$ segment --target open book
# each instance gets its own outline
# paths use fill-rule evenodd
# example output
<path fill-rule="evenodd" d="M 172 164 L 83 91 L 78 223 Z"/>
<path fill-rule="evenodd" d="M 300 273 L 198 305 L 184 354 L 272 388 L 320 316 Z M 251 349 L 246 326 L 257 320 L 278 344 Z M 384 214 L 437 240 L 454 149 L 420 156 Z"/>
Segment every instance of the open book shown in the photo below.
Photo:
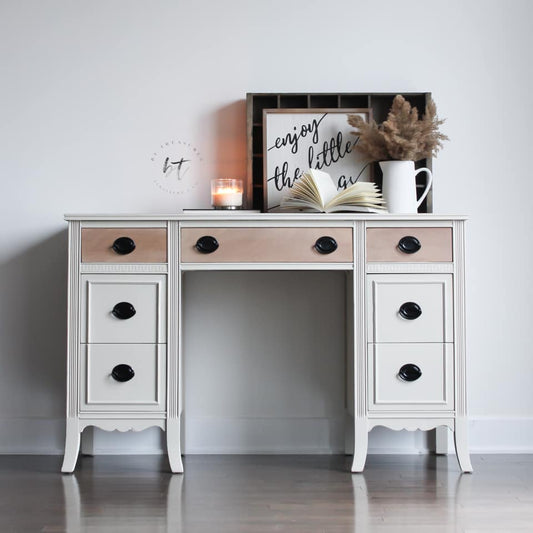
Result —
<path fill-rule="evenodd" d="M 315 169 L 310 169 L 297 180 L 281 202 L 281 209 L 287 211 L 316 211 L 325 213 L 348 211 L 368 213 L 386 213 L 381 193 L 375 184 L 370 182 L 358 182 L 338 192 L 333 181 L 328 173 Z"/>

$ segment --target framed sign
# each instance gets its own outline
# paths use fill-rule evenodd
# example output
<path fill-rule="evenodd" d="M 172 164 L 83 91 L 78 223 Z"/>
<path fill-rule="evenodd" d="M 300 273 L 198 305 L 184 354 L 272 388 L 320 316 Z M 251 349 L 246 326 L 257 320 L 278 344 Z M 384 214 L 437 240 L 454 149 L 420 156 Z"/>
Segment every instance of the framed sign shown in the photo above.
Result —
<path fill-rule="evenodd" d="M 278 210 L 284 195 L 302 175 L 310 168 L 322 170 L 330 174 L 339 191 L 360 180 L 369 182 L 371 175 L 371 165 L 363 159 L 355 149 L 359 137 L 351 133 L 355 129 L 347 123 L 347 114 L 356 114 L 363 117 L 368 122 L 370 118 L 370 109 L 263 109 L 263 160 L 264 168 L 263 175 L 264 183 L 263 194 L 264 202 L 263 211 L 270 212 Z"/>

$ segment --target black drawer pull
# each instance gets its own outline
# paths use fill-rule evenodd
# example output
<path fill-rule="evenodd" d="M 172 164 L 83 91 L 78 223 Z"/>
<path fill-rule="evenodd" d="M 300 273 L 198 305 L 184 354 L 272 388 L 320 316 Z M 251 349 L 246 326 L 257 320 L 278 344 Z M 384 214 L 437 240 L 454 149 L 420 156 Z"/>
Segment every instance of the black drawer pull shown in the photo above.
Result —
<path fill-rule="evenodd" d="M 413 302 L 404 302 L 399 309 L 399 313 L 402 318 L 409 320 L 414 320 L 421 316 L 422 312 L 421 307 L 417 303 Z"/>
<path fill-rule="evenodd" d="M 412 236 L 406 236 L 399 240 L 398 249 L 402 252 L 408 254 L 413 254 L 417 252 L 421 249 L 421 243 L 416 237 Z"/>
<path fill-rule="evenodd" d="M 111 373 L 111 375 L 116 381 L 121 382 L 126 382 L 132 379 L 135 375 L 135 373 L 131 366 L 124 364 L 119 364 L 114 367 Z"/>
<path fill-rule="evenodd" d="M 332 253 L 336 250 L 338 246 L 336 240 L 332 237 L 328 236 L 325 236 L 318 238 L 314 246 L 318 253 L 324 254 L 328 254 Z"/>
<path fill-rule="evenodd" d="M 203 236 L 198 239 L 195 246 L 197 250 L 201 253 L 207 254 L 215 252 L 219 248 L 219 244 L 216 238 L 211 236 Z"/>
<path fill-rule="evenodd" d="M 134 251 L 136 247 L 135 242 L 129 237 L 119 237 L 113 242 L 112 248 L 117 254 L 122 255 L 126 255 Z"/>
<path fill-rule="evenodd" d="M 115 305 L 112 311 L 112 313 L 116 318 L 124 320 L 132 317 L 136 314 L 136 310 L 132 304 L 128 302 L 120 302 Z"/>
<path fill-rule="evenodd" d="M 415 381 L 421 377 L 422 373 L 419 367 L 414 364 L 410 363 L 402 366 L 399 371 L 398 376 L 404 381 L 410 382 Z"/>

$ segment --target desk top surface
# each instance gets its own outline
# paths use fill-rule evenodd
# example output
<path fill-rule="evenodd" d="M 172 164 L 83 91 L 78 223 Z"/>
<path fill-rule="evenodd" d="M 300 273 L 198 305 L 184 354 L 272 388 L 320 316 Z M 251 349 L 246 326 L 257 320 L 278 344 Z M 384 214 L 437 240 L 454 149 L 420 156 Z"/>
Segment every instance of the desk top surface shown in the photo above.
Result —
<path fill-rule="evenodd" d="M 264 213 L 245 211 L 213 211 L 205 210 L 180 213 L 176 214 L 152 214 L 148 213 L 130 214 L 66 214 L 64 218 L 68 221 L 266 221 L 299 221 L 303 222 L 312 221 L 404 221 L 417 221 L 466 220 L 467 216 L 461 215 L 421 214 L 399 214 L 337 213 L 333 214 L 317 213 Z"/>

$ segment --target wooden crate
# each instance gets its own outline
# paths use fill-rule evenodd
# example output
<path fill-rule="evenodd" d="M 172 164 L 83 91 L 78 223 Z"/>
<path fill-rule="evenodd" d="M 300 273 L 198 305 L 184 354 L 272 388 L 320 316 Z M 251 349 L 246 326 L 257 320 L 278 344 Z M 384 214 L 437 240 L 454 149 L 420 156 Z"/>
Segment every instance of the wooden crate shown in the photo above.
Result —
<path fill-rule="evenodd" d="M 371 108 L 373 119 L 380 123 L 385 120 L 396 94 L 402 94 L 410 104 L 418 109 L 420 116 L 424 113 L 426 104 L 431 97 L 431 93 L 422 92 L 418 93 L 247 93 L 247 160 L 246 207 L 252 209 L 264 209 L 263 194 L 264 179 L 263 174 L 263 109 L 278 109 L 355 108 Z M 433 213 L 432 189 L 426 198 L 419 208 L 419 213 Z M 417 187 L 420 196 L 425 187 L 426 173 L 421 173 L 417 178 Z M 374 179 L 381 188 L 382 174 L 377 162 L 373 170 Z M 425 167 L 432 169 L 432 159 L 428 158 L 416 162 L 416 168 Z"/>

